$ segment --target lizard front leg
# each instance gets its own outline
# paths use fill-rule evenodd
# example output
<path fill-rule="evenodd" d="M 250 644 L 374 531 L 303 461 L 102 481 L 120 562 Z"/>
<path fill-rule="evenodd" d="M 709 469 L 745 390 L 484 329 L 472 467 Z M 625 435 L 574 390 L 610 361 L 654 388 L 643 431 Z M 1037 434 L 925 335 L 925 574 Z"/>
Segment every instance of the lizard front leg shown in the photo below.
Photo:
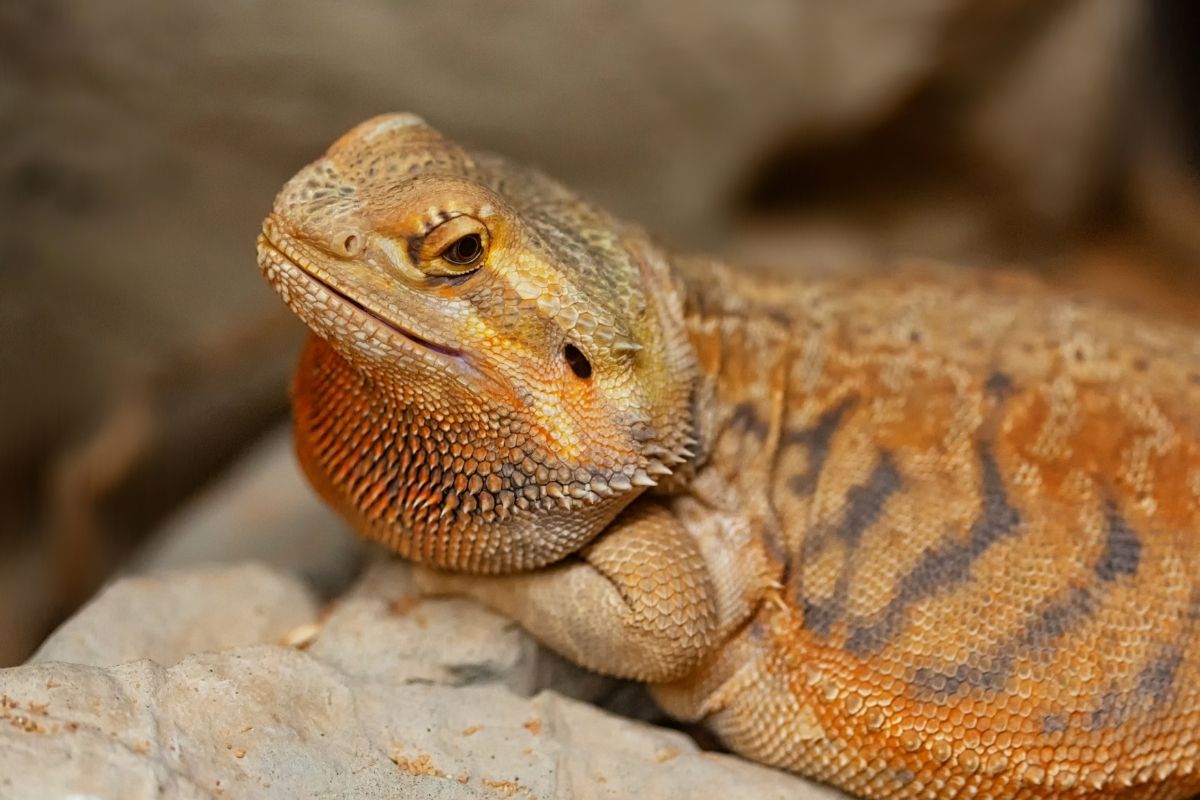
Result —
<path fill-rule="evenodd" d="M 514 619 L 546 645 L 578 664 L 613 676 L 651 682 L 675 680 L 691 671 L 712 648 L 717 619 L 714 587 L 700 550 L 673 515 L 663 506 L 647 502 L 626 510 L 600 537 L 566 561 L 534 572 L 495 576 L 440 572 L 423 568 L 417 570 L 418 587 L 426 594 L 467 595 Z"/>

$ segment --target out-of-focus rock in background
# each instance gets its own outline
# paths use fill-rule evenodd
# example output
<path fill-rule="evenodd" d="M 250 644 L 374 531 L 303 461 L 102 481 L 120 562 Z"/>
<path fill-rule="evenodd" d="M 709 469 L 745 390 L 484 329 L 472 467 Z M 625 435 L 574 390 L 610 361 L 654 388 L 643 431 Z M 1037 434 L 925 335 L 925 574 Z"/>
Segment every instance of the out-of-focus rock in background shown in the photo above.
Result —
<path fill-rule="evenodd" d="M 359 570 L 366 546 L 315 493 L 299 472 L 292 450 L 290 426 L 280 426 L 255 443 L 252 449 L 163 524 L 127 564 L 135 573 L 187 568 L 199 564 L 233 564 L 249 561 L 269 563 L 300 577 L 325 599 L 340 593 Z"/>
<path fill-rule="evenodd" d="M 617 213 L 638 220 L 683 247 L 719 250 L 781 269 L 825 271 L 885 263 L 904 254 L 983 264 L 1027 263 L 1047 273 L 1170 313 L 1194 316 L 1200 308 L 1193 282 L 1200 243 L 1195 165 L 1195 12 L 1184 0 L 951 0 L 725 3 L 556 3 L 222 0 L 177 5 L 131 0 L 45 0 L 0 7 L 0 428 L 0 664 L 21 661 L 56 620 L 91 593 L 157 525 L 259 434 L 286 415 L 285 382 L 302 331 L 262 283 L 252 260 L 257 225 L 281 182 L 354 122 L 381 111 L 414 110 L 459 140 L 539 165 Z"/>

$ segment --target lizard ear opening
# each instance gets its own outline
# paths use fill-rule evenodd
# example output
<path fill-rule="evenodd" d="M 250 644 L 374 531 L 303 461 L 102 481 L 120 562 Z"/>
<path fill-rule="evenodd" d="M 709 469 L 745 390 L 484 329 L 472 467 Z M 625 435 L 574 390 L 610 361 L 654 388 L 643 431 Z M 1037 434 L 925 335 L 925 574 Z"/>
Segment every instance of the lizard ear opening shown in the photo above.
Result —
<path fill-rule="evenodd" d="M 585 355 L 573 344 L 569 343 L 564 346 L 563 353 L 564 357 L 574 374 L 582 380 L 588 380 L 592 375 L 592 365 Z"/>

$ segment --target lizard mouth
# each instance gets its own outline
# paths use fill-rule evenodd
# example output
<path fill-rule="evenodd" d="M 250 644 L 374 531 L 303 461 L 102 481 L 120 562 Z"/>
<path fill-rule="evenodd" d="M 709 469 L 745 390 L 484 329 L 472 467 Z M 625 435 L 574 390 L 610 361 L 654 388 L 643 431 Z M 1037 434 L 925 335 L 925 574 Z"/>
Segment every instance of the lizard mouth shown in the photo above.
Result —
<path fill-rule="evenodd" d="M 433 342 L 418 335 L 398 325 L 393 321 L 386 319 L 322 278 L 309 272 L 305 271 L 307 276 L 327 291 L 338 300 L 356 309 L 391 331 L 424 348 L 443 355 L 456 358 L 462 358 L 464 354 L 460 350 Z"/>
<path fill-rule="evenodd" d="M 293 280 L 303 280 L 326 292 L 336 303 L 358 315 L 369 319 L 391 333 L 442 361 L 454 362 L 459 367 L 470 368 L 462 350 L 432 341 L 379 314 L 305 265 L 304 260 L 291 252 L 294 248 L 274 240 L 267 230 L 259 236 L 260 253 L 259 258 L 260 266 L 268 275 L 268 279 L 278 287 L 278 281 L 269 274 L 272 268 L 286 270 Z M 285 298 L 295 311 L 302 311 L 298 303 L 285 292 Z M 301 317 L 307 322 L 307 314 L 301 312 Z"/>

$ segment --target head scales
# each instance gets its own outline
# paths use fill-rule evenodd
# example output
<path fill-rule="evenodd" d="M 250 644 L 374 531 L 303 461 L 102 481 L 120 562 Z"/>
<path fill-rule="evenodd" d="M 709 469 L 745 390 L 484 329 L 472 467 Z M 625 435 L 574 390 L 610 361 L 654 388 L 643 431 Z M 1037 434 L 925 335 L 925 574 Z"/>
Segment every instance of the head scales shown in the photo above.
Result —
<path fill-rule="evenodd" d="M 469 153 L 409 114 L 370 119 L 348 133 L 283 187 L 259 239 L 259 261 L 266 277 L 317 335 L 300 360 L 294 390 L 297 448 L 307 473 L 321 492 L 361 530 L 407 556 L 447 568 L 486 572 L 528 569 L 554 561 L 584 545 L 640 493 L 692 457 L 697 364 L 667 260 L 645 233 L 597 210 L 545 176 L 495 157 Z M 460 264 L 437 248 L 459 234 L 478 236 L 482 254 L 477 263 Z"/>

